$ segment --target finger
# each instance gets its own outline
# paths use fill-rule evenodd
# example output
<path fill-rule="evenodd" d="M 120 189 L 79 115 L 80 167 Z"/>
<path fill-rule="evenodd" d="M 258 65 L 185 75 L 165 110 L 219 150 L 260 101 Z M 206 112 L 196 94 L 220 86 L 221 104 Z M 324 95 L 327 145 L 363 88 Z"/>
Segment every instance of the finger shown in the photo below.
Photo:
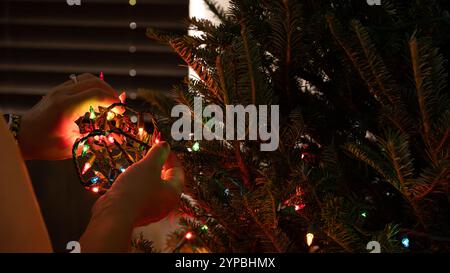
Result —
<path fill-rule="evenodd" d="M 68 101 L 71 105 L 75 105 L 82 109 L 89 109 L 88 106 L 98 106 L 107 107 L 114 103 L 118 103 L 119 101 L 117 97 L 112 95 L 108 92 L 102 89 L 96 88 L 92 88 L 79 93 L 68 96 Z"/>
<path fill-rule="evenodd" d="M 152 146 L 152 147 L 143 159 L 138 163 L 146 168 L 153 170 L 160 171 L 168 158 L 170 151 L 170 145 L 166 142 L 161 142 L 156 145 Z"/>
<path fill-rule="evenodd" d="M 78 76 L 77 75 L 77 80 L 79 81 L 83 81 L 88 79 L 97 78 L 98 78 L 98 77 L 90 73 L 84 73 L 82 74 Z"/>
<path fill-rule="evenodd" d="M 171 151 L 169 154 L 168 158 L 165 163 L 163 167 L 163 171 L 168 170 L 175 167 L 183 167 L 182 163 L 181 162 L 178 158 L 176 154 L 175 153 Z"/>
<path fill-rule="evenodd" d="M 164 165 L 162 175 L 163 173 L 163 175 L 162 179 L 171 185 L 177 192 L 177 193 L 181 194 L 182 190 L 183 190 L 184 178 L 185 175 L 183 167 L 181 163 L 178 159 L 174 153 L 170 153 L 169 156 Z"/>
<path fill-rule="evenodd" d="M 76 84 L 69 86 L 65 87 L 64 89 L 67 94 L 73 94 L 81 92 L 88 89 L 95 88 L 99 88 L 104 90 L 110 93 L 111 95 L 118 96 L 116 91 L 108 84 L 104 81 L 103 81 L 98 78 L 94 77 L 95 78 L 89 78 L 85 80 L 77 82 Z"/>
<path fill-rule="evenodd" d="M 84 73 L 80 75 L 77 75 L 76 78 L 77 82 L 80 82 L 89 79 L 95 78 L 97 77 L 90 73 Z M 69 80 L 56 87 L 55 89 L 57 89 L 61 87 L 65 87 L 67 86 L 76 84 L 73 80 Z"/>

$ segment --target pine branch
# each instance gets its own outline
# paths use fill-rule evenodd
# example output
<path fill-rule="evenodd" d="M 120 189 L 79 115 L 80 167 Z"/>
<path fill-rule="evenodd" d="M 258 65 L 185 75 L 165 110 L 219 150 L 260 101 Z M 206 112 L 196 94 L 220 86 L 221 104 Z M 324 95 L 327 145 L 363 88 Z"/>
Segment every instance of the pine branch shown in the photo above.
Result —
<path fill-rule="evenodd" d="M 221 6 L 214 1 L 212 0 L 204 0 L 205 4 L 207 5 L 209 9 L 220 21 L 224 22 L 228 20 L 226 12 L 221 8 Z"/>
<path fill-rule="evenodd" d="M 265 187 L 260 189 L 253 192 L 249 193 L 249 195 L 243 197 L 243 204 L 246 211 L 251 217 L 253 222 L 256 226 L 257 230 L 263 234 L 264 238 L 267 238 L 273 247 L 277 252 L 281 253 L 285 251 L 285 243 L 280 242 L 279 236 L 282 236 L 277 227 L 278 226 L 278 222 L 276 218 L 276 206 L 271 191 Z"/>
<path fill-rule="evenodd" d="M 414 35 L 409 42 L 413 70 L 418 102 L 419 108 L 420 110 L 423 133 L 426 145 L 430 148 L 432 147 L 431 141 L 430 130 L 431 126 L 425 100 L 426 92 L 423 85 L 425 80 L 424 79 L 423 70 L 422 72 L 423 64 L 420 55 L 418 41 Z M 435 156 L 432 157 L 434 163 L 436 160 Z"/>
<path fill-rule="evenodd" d="M 246 25 L 243 23 L 241 23 L 241 34 L 242 42 L 244 47 L 245 57 L 248 68 L 248 74 L 250 78 L 251 88 L 251 94 L 252 104 L 256 105 L 257 104 L 256 99 L 256 90 L 255 73 L 253 65 L 253 60 L 250 51 L 248 39 L 248 31 Z"/>

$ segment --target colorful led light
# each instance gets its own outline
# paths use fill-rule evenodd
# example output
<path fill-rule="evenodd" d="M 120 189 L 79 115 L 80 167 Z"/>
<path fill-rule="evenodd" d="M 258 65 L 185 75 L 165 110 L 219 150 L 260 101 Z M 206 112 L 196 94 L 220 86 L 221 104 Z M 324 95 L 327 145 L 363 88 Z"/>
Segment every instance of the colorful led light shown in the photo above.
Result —
<path fill-rule="evenodd" d="M 126 94 L 127 93 L 123 92 L 119 95 L 119 99 L 121 103 L 125 103 L 126 95 Z"/>
<path fill-rule="evenodd" d="M 95 119 L 96 117 L 96 115 L 93 107 L 91 105 L 89 110 L 90 114 L 89 118 L 91 119 Z"/>
<path fill-rule="evenodd" d="M 188 232 L 185 234 L 185 238 L 188 240 L 192 239 L 193 237 L 193 236 L 192 232 Z"/>
<path fill-rule="evenodd" d="M 82 155 L 84 156 L 87 152 L 89 150 L 89 146 L 86 142 L 86 144 L 84 144 L 82 151 Z"/>
<path fill-rule="evenodd" d="M 111 111 L 108 111 L 107 116 L 107 120 L 109 121 L 113 119 L 114 119 L 115 115 L 115 113 Z"/>
<path fill-rule="evenodd" d="M 199 142 L 195 142 L 192 147 L 192 150 L 196 152 L 200 150 L 200 146 Z"/>
<path fill-rule="evenodd" d="M 96 177 L 91 178 L 91 182 L 94 184 L 98 182 L 99 181 L 99 177 L 98 176 L 94 176 Z"/>
<path fill-rule="evenodd" d="M 403 246 L 403 247 L 408 248 L 409 248 L 410 243 L 409 238 L 405 236 L 405 237 L 402 238 L 401 242 Z"/>
<path fill-rule="evenodd" d="M 92 167 L 90 163 L 88 162 L 86 163 L 85 164 L 83 168 L 82 173 L 83 174 L 84 174 Z"/>
<path fill-rule="evenodd" d="M 98 193 L 99 191 L 99 187 L 94 187 L 90 189 L 93 191 L 91 192 Z"/>
<path fill-rule="evenodd" d="M 310 233 L 307 233 L 306 236 L 307 245 L 310 246 L 311 246 L 312 243 L 314 238 L 314 234 Z"/>

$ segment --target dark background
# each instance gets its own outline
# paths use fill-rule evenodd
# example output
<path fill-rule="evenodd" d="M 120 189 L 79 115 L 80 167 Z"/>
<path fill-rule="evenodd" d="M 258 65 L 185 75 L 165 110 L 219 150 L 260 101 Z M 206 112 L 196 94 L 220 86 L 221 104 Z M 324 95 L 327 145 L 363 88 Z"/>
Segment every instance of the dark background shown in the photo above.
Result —
<path fill-rule="evenodd" d="M 135 97 L 138 88 L 145 88 L 162 92 L 168 92 L 173 84 L 179 83 L 187 74 L 187 69 L 180 66 L 182 62 L 169 48 L 149 40 L 145 35 L 146 27 L 150 26 L 174 32 L 186 32 L 184 19 L 188 17 L 188 0 L 137 0 L 136 6 L 130 6 L 127 0 L 81 0 L 81 6 L 69 6 L 65 0 L 1 0 L 0 5 L 0 113 L 21 113 L 34 105 L 55 86 L 67 80 L 71 73 L 79 74 L 87 72 L 97 75 L 103 71 L 106 81 L 119 91 L 123 90 L 127 91 L 128 102 L 132 104 L 138 101 Z M 27 162 L 30 173 L 55 251 L 63 252 L 68 241 L 78 240 L 88 221 L 90 208 L 95 196 L 83 189 L 79 183 L 71 160 L 57 162 L 37 161 Z M 136 69 L 136 77 L 129 76 L 130 69 Z M 130 28 L 130 22 L 136 22 L 137 26 L 134 30 Z M 129 52 L 132 46 L 136 48 L 136 52 Z"/>

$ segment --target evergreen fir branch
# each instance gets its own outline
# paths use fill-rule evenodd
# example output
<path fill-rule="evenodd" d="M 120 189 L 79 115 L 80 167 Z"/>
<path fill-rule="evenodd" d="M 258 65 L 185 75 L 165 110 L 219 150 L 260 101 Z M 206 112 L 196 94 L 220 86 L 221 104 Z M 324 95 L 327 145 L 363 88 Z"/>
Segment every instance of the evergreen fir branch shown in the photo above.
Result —
<path fill-rule="evenodd" d="M 265 186 L 254 191 L 243 197 L 243 204 L 246 211 L 251 218 L 256 227 L 258 233 L 261 234 L 260 239 L 262 241 L 269 241 L 273 249 L 277 252 L 283 253 L 286 248 L 286 244 L 284 236 L 278 229 L 278 223 L 275 200 L 270 190 Z"/>
<path fill-rule="evenodd" d="M 199 48 L 200 44 L 195 37 L 185 35 L 180 37 L 171 37 L 167 35 L 164 35 L 158 32 L 153 29 L 149 28 L 147 31 L 147 35 L 149 38 L 154 39 L 166 44 L 170 45 L 173 50 L 182 58 L 187 65 L 195 71 L 197 75 L 208 88 L 211 93 L 217 98 L 215 99 L 222 101 L 223 105 L 223 99 L 219 90 L 217 86 L 214 73 L 202 59 L 197 58 L 198 53 L 202 50 Z"/>
<path fill-rule="evenodd" d="M 293 71 L 300 59 L 299 52 L 299 45 L 301 42 L 300 30 L 302 26 L 301 21 L 301 13 L 300 4 L 295 1 L 283 1 L 278 0 L 265 2 L 267 6 L 267 9 L 271 11 L 271 16 L 269 17 L 269 21 L 271 28 L 271 34 L 269 38 L 271 45 L 269 49 L 275 56 L 277 66 L 281 67 L 279 84 L 280 88 L 286 89 L 286 95 L 291 97 L 291 82 L 293 78 Z"/>
<path fill-rule="evenodd" d="M 371 72 L 371 77 L 383 94 L 388 100 L 390 103 L 395 105 L 398 100 L 399 86 L 394 83 L 390 75 L 392 74 L 385 66 L 382 59 L 377 52 L 377 48 L 376 47 L 371 40 L 368 32 L 362 25 L 359 21 L 354 20 L 352 23 L 353 30 L 355 32 L 362 50 L 363 50 L 365 58 L 367 63 L 365 68 Z"/>
<path fill-rule="evenodd" d="M 325 199 L 324 205 L 321 211 L 321 216 L 324 223 L 322 230 L 324 231 L 324 233 L 336 243 L 345 251 L 350 253 L 360 249 L 359 236 L 353 231 L 351 226 L 344 224 L 349 222 L 349 213 L 348 209 L 345 205 L 345 202 L 343 198 L 327 196 L 323 199 Z"/>
<path fill-rule="evenodd" d="M 442 161 L 437 164 L 439 165 L 429 167 L 422 171 L 422 172 L 418 178 L 413 180 L 408 187 L 411 197 L 416 202 L 423 199 L 427 196 L 433 193 L 445 193 L 445 189 L 448 184 L 448 180 L 450 173 L 450 169 L 447 167 L 450 166 L 450 161 Z"/>
<path fill-rule="evenodd" d="M 200 35 L 201 35 L 203 40 L 207 38 L 204 36 L 210 35 L 216 31 L 214 24 L 209 20 L 200 18 L 192 17 L 190 17 L 187 23 L 190 30 L 198 31 Z"/>
<path fill-rule="evenodd" d="M 399 87 L 393 80 L 390 75 L 391 75 L 384 64 L 382 59 L 377 52 L 376 47 L 371 40 L 368 31 L 363 27 L 359 21 L 355 20 L 352 21 L 352 28 L 354 33 L 355 33 L 360 51 L 358 51 L 356 46 L 351 46 L 343 41 L 346 39 L 341 26 L 337 24 L 332 16 L 328 16 L 327 18 L 330 30 L 335 39 L 344 51 L 363 81 L 367 84 L 370 90 L 374 95 L 377 100 L 394 105 L 398 102 Z"/>
<path fill-rule="evenodd" d="M 179 38 L 170 41 L 169 44 L 175 51 L 197 74 L 197 75 L 209 89 L 216 97 L 218 99 L 223 100 L 220 95 L 221 94 L 216 84 L 214 77 L 208 69 L 206 64 L 200 60 L 195 58 L 195 54 L 183 38 Z"/>
<path fill-rule="evenodd" d="M 389 224 L 385 226 L 385 227 L 382 231 L 375 235 L 373 239 L 374 240 L 379 242 L 381 246 L 381 252 L 384 253 L 391 253 L 400 252 L 401 248 L 399 242 L 397 238 L 400 232 L 400 228 L 399 225 L 393 224 Z"/>
<path fill-rule="evenodd" d="M 246 25 L 243 23 L 241 23 L 241 34 L 242 42 L 245 54 L 245 57 L 248 68 L 248 73 L 251 86 L 251 94 L 252 104 L 256 105 L 257 104 L 256 99 L 256 92 L 257 85 L 256 87 L 255 73 L 253 64 L 253 60 L 250 51 L 250 47 L 248 39 L 248 35 L 249 35 Z"/>
<path fill-rule="evenodd" d="M 132 240 L 131 243 L 132 252 L 152 253 L 157 253 L 153 246 L 153 242 L 148 240 L 144 238 L 142 231 L 139 235 L 139 237 Z"/>
<path fill-rule="evenodd" d="M 409 143 L 407 139 L 403 136 L 393 131 L 389 131 L 385 134 L 386 140 L 379 138 L 379 143 L 381 147 L 386 158 L 392 167 L 395 173 L 395 177 L 398 182 L 399 187 L 402 193 L 409 197 L 409 195 L 406 190 L 406 187 L 408 183 L 408 179 L 412 178 L 415 172 L 411 155 L 409 149 Z"/>
<path fill-rule="evenodd" d="M 397 105 L 393 106 L 394 105 L 383 105 L 380 111 L 379 122 L 381 124 L 389 124 L 403 135 L 409 135 L 409 136 L 417 134 L 419 130 L 414 119 L 411 116 L 405 109 L 406 108 L 403 103 L 399 101 Z"/>
<path fill-rule="evenodd" d="M 448 110 L 449 101 L 447 96 L 441 94 L 447 87 L 447 76 L 443 65 L 443 61 L 442 57 L 437 50 L 431 47 L 425 42 L 418 40 L 414 34 L 409 43 L 416 94 L 417 101 L 420 117 L 423 139 L 430 153 L 431 160 L 436 164 L 437 156 L 433 149 L 437 142 L 432 131 L 434 120 L 439 120 L 439 117 Z M 448 125 L 443 128 L 449 128 Z"/>
<path fill-rule="evenodd" d="M 402 186 L 397 179 L 393 178 L 393 171 L 387 166 L 383 163 L 386 160 L 374 151 L 364 145 L 358 145 L 351 143 L 349 143 L 344 146 L 345 150 L 355 157 L 374 169 L 376 171 L 387 181 L 395 188 L 402 193 L 404 192 Z"/>
<path fill-rule="evenodd" d="M 450 146 L 448 142 L 449 141 L 450 127 L 450 110 L 446 110 L 442 115 L 435 123 L 433 130 L 435 133 L 436 131 L 437 142 L 436 146 L 434 150 L 434 153 L 442 158 L 446 159 L 448 158 L 449 148 Z"/>
<path fill-rule="evenodd" d="M 218 4 L 213 0 L 204 0 L 205 4 L 207 5 L 209 9 L 220 21 L 224 22 L 228 20 L 226 12 L 222 9 L 220 5 Z"/>
<path fill-rule="evenodd" d="M 226 84 L 224 71 L 222 63 L 222 59 L 221 54 L 218 54 L 216 60 L 216 67 L 219 80 L 222 91 L 223 92 L 224 100 L 225 105 L 228 105 L 230 102 L 228 89 Z"/>

